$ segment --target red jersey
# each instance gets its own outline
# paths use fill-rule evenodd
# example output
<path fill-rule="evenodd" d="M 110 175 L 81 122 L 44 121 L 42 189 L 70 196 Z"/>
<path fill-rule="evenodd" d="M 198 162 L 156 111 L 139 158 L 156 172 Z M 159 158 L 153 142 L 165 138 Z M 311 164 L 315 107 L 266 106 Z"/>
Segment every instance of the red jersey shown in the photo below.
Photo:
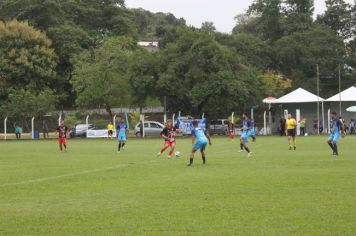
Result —
<path fill-rule="evenodd" d="M 57 129 L 57 131 L 60 139 L 61 138 L 65 138 L 67 137 L 68 127 L 66 126 L 59 126 Z"/>
<path fill-rule="evenodd" d="M 174 142 L 175 141 L 175 137 L 174 137 L 175 135 L 176 127 L 165 127 L 161 133 L 161 137 L 163 135 L 167 137 L 165 140 L 170 142 Z"/>

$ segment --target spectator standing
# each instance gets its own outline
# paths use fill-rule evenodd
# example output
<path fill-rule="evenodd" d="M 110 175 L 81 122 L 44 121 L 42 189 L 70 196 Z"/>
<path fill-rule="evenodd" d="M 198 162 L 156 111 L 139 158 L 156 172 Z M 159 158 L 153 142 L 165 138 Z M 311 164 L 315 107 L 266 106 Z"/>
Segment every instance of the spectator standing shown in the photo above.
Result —
<path fill-rule="evenodd" d="M 16 139 L 19 140 L 21 139 L 22 129 L 20 126 L 16 125 L 15 127 L 15 131 Z"/>
<path fill-rule="evenodd" d="M 286 119 L 283 117 L 281 117 L 280 122 L 279 128 L 280 132 L 281 137 L 282 136 L 286 136 Z"/>
<path fill-rule="evenodd" d="M 300 125 L 300 135 L 305 136 L 306 128 L 306 118 L 303 118 L 299 121 Z"/>

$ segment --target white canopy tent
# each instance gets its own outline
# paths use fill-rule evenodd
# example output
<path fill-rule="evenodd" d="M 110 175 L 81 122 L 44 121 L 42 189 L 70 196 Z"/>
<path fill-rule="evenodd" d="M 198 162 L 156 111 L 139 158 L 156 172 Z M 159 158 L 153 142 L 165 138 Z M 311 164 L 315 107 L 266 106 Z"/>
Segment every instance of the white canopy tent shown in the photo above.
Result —
<path fill-rule="evenodd" d="M 328 113 L 330 113 L 330 110 L 339 110 L 340 115 L 346 120 L 350 120 L 355 118 L 354 114 L 350 111 L 346 110 L 348 112 L 341 112 L 343 111 L 342 106 L 348 107 L 356 105 L 356 87 L 354 86 L 353 86 L 331 97 L 325 101 L 330 102 L 330 108 Z M 338 106 L 335 105 L 339 102 Z"/>
<path fill-rule="evenodd" d="M 283 96 L 275 101 L 274 103 L 282 104 L 291 103 L 305 103 L 322 102 L 326 100 L 308 91 L 301 88 L 299 88 L 288 94 Z"/>
<path fill-rule="evenodd" d="M 353 86 L 343 91 L 342 92 L 331 97 L 326 100 L 328 102 L 356 102 L 356 87 Z"/>
<path fill-rule="evenodd" d="M 325 123 L 324 116 L 324 103 L 322 103 L 326 100 L 304 89 L 300 88 L 297 89 L 281 97 L 275 101 L 273 102 L 276 104 L 295 104 L 295 106 L 299 106 L 299 104 L 308 103 L 317 103 L 317 110 L 319 110 L 319 103 L 323 104 L 322 105 L 322 122 L 324 127 Z M 299 108 L 301 107 L 297 107 L 297 120 L 299 120 L 300 111 Z M 319 115 L 318 113 L 318 121 L 319 119 L 320 113 Z"/>

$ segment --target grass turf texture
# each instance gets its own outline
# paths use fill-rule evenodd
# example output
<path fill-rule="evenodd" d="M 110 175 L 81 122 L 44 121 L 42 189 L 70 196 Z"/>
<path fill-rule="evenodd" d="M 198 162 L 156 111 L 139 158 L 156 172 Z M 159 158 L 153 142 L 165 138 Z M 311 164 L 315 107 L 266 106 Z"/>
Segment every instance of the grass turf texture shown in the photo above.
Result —
<path fill-rule="evenodd" d="M 56 141 L 0 142 L 0 235 L 356 235 L 356 160 L 355 149 L 356 137 L 348 137 L 340 142 L 340 156 L 337 160 L 331 156 L 331 151 L 325 142 L 326 137 L 308 137 L 298 138 L 298 151 L 288 151 L 288 144 L 285 138 L 271 137 L 258 139 L 256 143 L 249 143 L 255 155 L 249 160 L 246 153 L 238 153 L 239 146 L 237 140 L 233 143 L 224 138 L 214 138 L 212 147 L 207 150 L 207 165 L 202 167 L 200 156 L 197 152 L 194 168 L 186 167 L 187 159 L 191 144 L 190 139 L 178 139 L 177 149 L 184 155 L 181 159 L 167 160 L 154 157 L 163 144 L 162 140 L 149 140 L 133 139 L 128 141 L 127 149 L 120 154 L 116 153 L 117 141 L 97 140 L 69 140 L 69 153 L 58 153 Z"/>

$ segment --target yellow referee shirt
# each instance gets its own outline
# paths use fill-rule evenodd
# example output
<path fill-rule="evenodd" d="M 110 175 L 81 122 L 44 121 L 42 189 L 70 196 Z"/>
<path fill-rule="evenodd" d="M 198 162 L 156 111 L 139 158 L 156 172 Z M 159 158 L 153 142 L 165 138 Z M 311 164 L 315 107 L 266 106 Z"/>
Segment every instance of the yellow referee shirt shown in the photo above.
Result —
<path fill-rule="evenodd" d="M 113 130 L 114 126 L 112 124 L 108 124 L 107 126 L 107 130 Z"/>
<path fill-rule="evenodd" d="M 296 128 L 297 124 L 296 120 L 293 118 L 289 119 L 288 118 L 286 122 L 287 130 L 291 130 Z"/>

